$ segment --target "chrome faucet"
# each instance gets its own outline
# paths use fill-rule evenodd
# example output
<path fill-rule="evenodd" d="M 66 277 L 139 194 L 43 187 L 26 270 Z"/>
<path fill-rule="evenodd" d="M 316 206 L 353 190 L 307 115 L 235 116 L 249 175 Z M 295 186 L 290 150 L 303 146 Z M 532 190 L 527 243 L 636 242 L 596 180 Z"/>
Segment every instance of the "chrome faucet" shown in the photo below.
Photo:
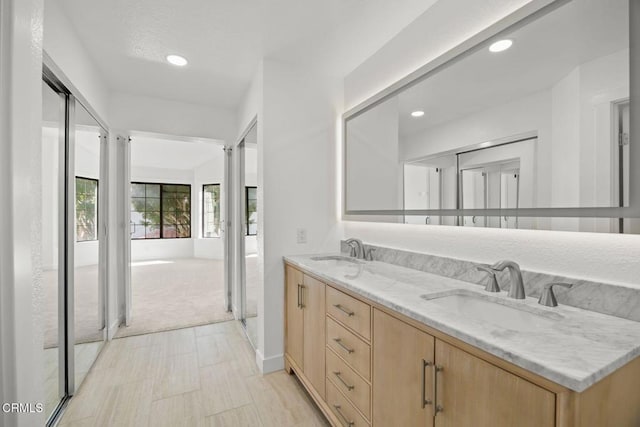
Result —
<path fill-rule="evenodd" d="M 361 240 L 356 238 L 350 238 L 345 241 L 346 244 L 350 246 L 350 256 L 359 259 L 365 259 L 365 253 L 364 246 Z"/>
<path fill-rule="evenodd" d="M 515 299 L 525 299 L 525 292 L 524 285 L 520 268 L 518 264 L 512 261 L 504 260 L 498 262 L 491 266 L 491 269 L 495 270 L 500 271 L 504 270 L 505 268 L 509 269 L 510 275 L 510 288 L 508 292 L 508 296 Z"/>

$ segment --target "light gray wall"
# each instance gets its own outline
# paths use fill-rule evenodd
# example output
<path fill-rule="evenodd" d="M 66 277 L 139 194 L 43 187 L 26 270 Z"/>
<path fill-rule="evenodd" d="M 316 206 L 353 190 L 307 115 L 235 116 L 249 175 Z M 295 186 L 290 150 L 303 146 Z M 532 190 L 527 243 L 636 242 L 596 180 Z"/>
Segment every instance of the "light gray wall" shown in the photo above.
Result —
<path fill-rule="evenodd" d="M 0 397 L 3 402 L 44 402 L 43 392 L 42 321 L 39 314 L 40 276 L 40 252 L 41 231 L 40 216 L 42 93 L 42 58 L 41 54 L 43 7 L 42 1 L 0 0 L 0 126 L 0 177 L 2 184 L 0 191 L 3 207 L 0 211 L 0 347 Z M 43 426 L 45 416 L 41 413 L 15 415 L 0 411 L 0 426 Z"/>

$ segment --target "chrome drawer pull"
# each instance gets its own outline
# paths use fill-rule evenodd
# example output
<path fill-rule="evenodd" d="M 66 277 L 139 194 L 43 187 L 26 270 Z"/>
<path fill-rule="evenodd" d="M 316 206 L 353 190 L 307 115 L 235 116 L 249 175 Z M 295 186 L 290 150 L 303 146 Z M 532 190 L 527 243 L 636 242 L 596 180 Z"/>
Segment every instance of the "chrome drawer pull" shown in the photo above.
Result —
<path fill-rule="evenodd" d="M 333 338 L 333 339 L 342 349 L 346 351 L 350 354 L 354 352 L 356 350 L 352 349 L 351 349 L 343 344 L 341 338 Z"/>
<path fill-rule="evenodd" d="M 341 372 L 339 371 L 334 371 L 333 373 L 338 379 L 348 390 L 349 391 L 353 390 L 355 387 L 356 386 L 350 385 L 341 377 Z"/>
<path fill-rule="evenodd" d="M 349 421 L 347 417 L 342 413 L 340 405 L 335 405 L 336 404 L 333 405 L 335 409 L 337 414 L 346 422 L 347 427 L 350 427 L 356 424 L 352 421 Z"/>
<path fill-rule="evenodd" d="M 346 314 L 346 315 L 350 317 L 354 315 L 355 313 L 352 311 L 344 307 L 340 304 L 334 304 L 334 307 Z"/>

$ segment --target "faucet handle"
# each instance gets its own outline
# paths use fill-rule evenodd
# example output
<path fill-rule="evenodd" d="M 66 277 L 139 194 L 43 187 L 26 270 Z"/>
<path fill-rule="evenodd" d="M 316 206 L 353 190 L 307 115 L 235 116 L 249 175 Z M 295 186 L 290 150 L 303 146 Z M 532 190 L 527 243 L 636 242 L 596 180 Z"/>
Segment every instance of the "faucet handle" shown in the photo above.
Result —
<path fill-rule="evenodd" d="M 357 256 L 356 247 L 354 245 L 350 244 L 349 243 L 350 253 L 350 257 L 355 257 Z"/>
<path fill-rule="evenodd" d="M 366 253 L 366 257 L 365 257 L 367 261 L 372 261 L 374 260 L 373 255 L 373 253 L 377 250 L 374 248 L 369 247 Z"/>
<path fill-rule="evenodd" d="M 558 306 L 557 300 L 555 294 L 553 290 L 554 286 L 559 286 L 567 288 L 570 288 L 574 285 L 570 283 L 556 282 L 545 284 L 542 292 L 538 302 L 539 304 L 550 307 L 554 307 Z"/>
<path fill-rule="evenodd" d="M 495 270 L 489 266 L 483 265 L 476 265 L 476 270 L 485 272 L 489 274 L 487 283 L 485 287 L 485 291 L 490 292 L 500 292 L 500 288 L 497 281 L 496 274 Z"/>

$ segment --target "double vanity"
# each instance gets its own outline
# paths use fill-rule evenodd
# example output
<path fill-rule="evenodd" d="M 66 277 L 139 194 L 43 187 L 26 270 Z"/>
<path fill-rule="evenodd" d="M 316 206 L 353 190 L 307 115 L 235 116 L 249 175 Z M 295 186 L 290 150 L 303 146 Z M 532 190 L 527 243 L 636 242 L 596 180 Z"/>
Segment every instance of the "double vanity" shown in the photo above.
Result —
<path fill-rule="evenodd" d="M 513 282 L 509 293 L 492 288 L 492 281 L 503 281 L 505 276 L 494 277 L 490 268 L 485 286 L 379 261 L 369 261 L 342 254 L 338 255 L 285 257 L 286 280 L 285 363 L 287 371 L 295 373 L 331 423 L 336 426 L 532 426 L 639 426 L 640 419 L 640 323 L 562 304 L 557 305 L 553 289 L 546 287 L 541 298 L 520 298 Z M 508 280 L 522 280 L 518 269 Z M 370 254 L 363 252 L 355 254 L 364 259 Z"/>

